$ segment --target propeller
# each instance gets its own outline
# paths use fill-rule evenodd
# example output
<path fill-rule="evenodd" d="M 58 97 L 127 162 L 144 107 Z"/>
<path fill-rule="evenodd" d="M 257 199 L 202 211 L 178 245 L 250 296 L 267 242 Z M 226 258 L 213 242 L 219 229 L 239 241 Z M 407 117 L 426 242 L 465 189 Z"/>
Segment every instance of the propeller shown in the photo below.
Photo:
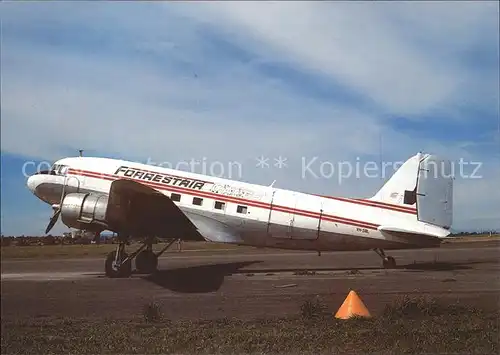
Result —
<path fill-rule="evenodd" d="M 66 195 L 67 177 L 66 175 L 64 178 L 64 182 L 62 188 L 60 200 L 60 204 L 54 204 L 53 203 L 52 208 L 54 212 L 51 218 L 50 219 L 49 223 L 46 228 L 45 233 L 46 234 L 53 228 L 57 221 L 61 212 L 61 207 L 63 203 L 64 199 Z M 83 151 L 80 151 L 80 156 L 82 152 Z"/>
<path fill-rule="evenodd" d="M 45 231 L 45 235 L 46 234 L 53 228 L 57 221 L 61 212 L 60 205 L 53 205 L 52 207 L 54 211 L 54 212 Z"/>

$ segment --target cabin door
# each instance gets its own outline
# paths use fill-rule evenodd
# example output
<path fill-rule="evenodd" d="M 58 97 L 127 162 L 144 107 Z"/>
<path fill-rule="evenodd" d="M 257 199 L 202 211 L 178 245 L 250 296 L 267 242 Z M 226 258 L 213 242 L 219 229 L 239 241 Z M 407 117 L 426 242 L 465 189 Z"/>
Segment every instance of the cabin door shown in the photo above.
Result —
<path fill-rule="evenodd" d="M 321 201 L 315 197 L 302 194 L 298 196 L 295 199 L 293 226 L 291 233 L 291 238 L 297 240 L 315 240 L 319 237 L 320 231 L 322 208 Z"/>
<path fill-rule="evenodd" d="M 326 230 L 326 228 L 330 222 L 324 218 L 324 207 L 323 202 L 321 202 L 320 209 L 319 217 L 317 223 L 317 238 L 324 238 L 328 233 Z"/>

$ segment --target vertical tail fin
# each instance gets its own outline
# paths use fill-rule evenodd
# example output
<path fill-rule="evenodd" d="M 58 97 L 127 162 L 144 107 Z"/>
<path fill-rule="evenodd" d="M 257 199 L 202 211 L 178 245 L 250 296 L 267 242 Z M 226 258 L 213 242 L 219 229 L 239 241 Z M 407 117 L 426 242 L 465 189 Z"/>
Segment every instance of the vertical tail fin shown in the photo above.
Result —
<path fill-rule="evenodd" d="M 453 180 L 451 162 L 440 158 L 434 155 L 418 153 L 406 161 L 370 200 L 394 204 L 409 207 L 416 207 L 417 211 L 417 218 L 419 221 L 431 224 L 447 229 L 451 228 L 453 217 Z"/>

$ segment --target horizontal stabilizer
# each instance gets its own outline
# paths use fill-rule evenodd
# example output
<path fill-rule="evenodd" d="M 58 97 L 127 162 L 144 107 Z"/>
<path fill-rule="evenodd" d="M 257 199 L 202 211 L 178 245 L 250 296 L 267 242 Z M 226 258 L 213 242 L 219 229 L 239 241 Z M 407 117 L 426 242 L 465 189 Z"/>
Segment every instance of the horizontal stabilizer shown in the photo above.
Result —
<path fill-rule="evenodd" d="M 421 245 L 426 244 L 436 245 L 440 244 L 440 238 L 446 236 L 439 236 L 435 234 L 419 231 L 410 230 L 399 227 L 385 226 L 379 226 L 377 229 L 383 234 L 388 237 L 394 237 L 392 239 L 398 239 L 410 244 Z"/>

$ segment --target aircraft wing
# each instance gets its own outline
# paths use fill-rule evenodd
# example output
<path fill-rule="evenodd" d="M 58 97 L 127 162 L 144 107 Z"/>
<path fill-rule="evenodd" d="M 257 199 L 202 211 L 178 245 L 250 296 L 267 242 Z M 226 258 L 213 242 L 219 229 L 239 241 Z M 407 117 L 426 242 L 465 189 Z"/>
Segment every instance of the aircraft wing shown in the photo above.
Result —
<path fill-rule="evenodd" d="M 229 226 L 220 221 L 214 219 L 203 215 L 192 212 L 185 212 L 186 215 L 196 227 L 199 233 L 208 241 L 216 242 L 233 243 L 237 244 L 243 242 L 241 236 L 234 230 Z"/>
<path fill-rule="evenodd" d="M 439 245 L 441 241 L 440 238 L 432 234 L 423 232 L 419 232 L 399 227 L 387 226 L 379 226 L 377 229 L 389 239 L 406 242 L 405 243 L 424 246 Z"/>
<path fill-rule="evenodd" d="M 185 240 L 201 241 L 205 240 L 216 241 L 238 242 L 239 238 L 236 233 L 223 223 L 211 218 L 190 212 L 184 212 L 167 196 L 152 188 L 138 182 L 126 179 L 121 179 L 112 182 L 109 195 L 107 219 L 118 228 L 125 228 L 133 236 L 142 237 L 148 235 L 169 238 L 179 238 Z"/>

